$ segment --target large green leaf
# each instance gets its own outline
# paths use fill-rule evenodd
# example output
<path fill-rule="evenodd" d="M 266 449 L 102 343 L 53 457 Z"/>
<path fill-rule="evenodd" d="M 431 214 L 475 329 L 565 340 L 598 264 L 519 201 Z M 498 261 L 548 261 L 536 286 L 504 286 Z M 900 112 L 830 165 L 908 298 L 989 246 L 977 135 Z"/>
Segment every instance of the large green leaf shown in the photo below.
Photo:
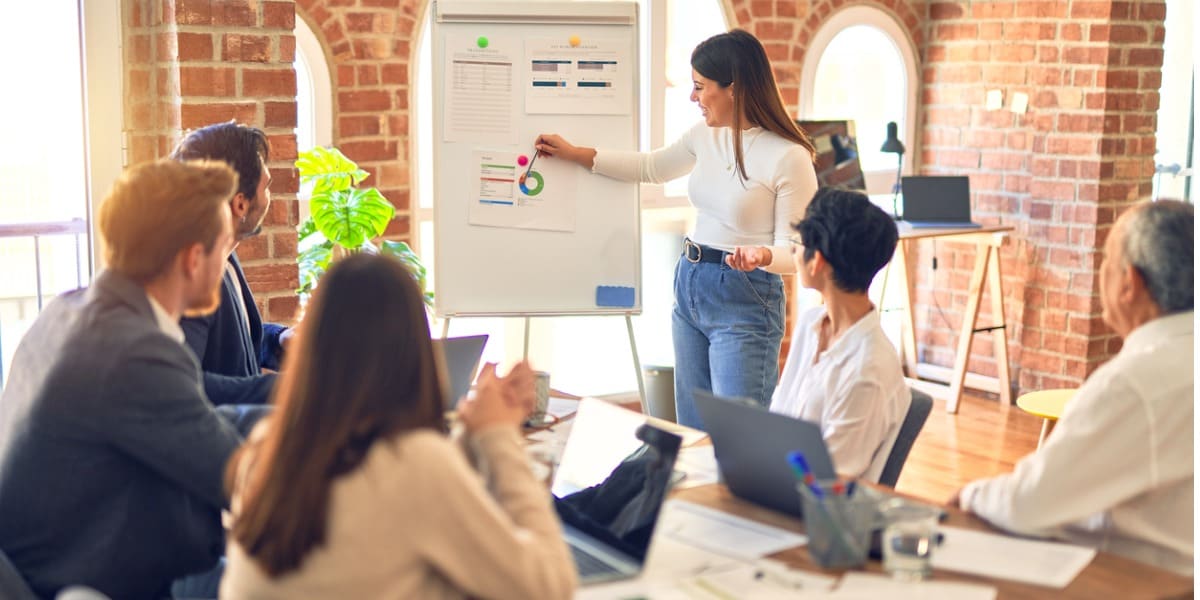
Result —
<path fill-rule="evenodd" d="M 324 241 L 323 243 L 315 244 L 299 252 L 297 258 L 300 286 L 296 292 L 305 299 L 311 294 L 319 279 L 327 270 L 332 258 L 332 242 Z"/>
<path fill-rule="evenodd" d="M 312 182 L 314 195 L 319 192 L 344 190 L 359 184 L 369 174 L 335 148 L 316 147 L 310 150 L 300 153 L 295 163 L 302 183 Z"/>
<path fill-rule="evenodd" d="M 326 238 L 345 248 L 358 248 L 365 242 L 382 234 L 395 212 L 393 205 L 376 189 L 370 188 L 365 190 L 354 189 L 343 191 L 322 190 L 313 194 L 310 200 L 310 211 L 316 227 L 324 234 Z"/>
<path fill-rule="evenodd" d="M 381 244 L 380 253 L 397 258 L 409 269 L 422 292 L 425 305 L 432 306 L 434 297 L 432 292 L 427 291 L 427 271 L 420 259 L 407 243 L 400 241 L 383 240 Z"/>

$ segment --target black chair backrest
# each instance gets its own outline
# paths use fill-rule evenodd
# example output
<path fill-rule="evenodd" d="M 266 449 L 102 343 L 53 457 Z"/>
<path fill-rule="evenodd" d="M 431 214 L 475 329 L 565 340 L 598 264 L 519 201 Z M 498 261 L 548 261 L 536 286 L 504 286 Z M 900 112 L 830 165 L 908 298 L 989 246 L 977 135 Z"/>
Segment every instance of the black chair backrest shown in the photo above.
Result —
<path fill-rule="evenodd" d="M 929 395 L 921 391 L 910 388 L 911 396 L 911 404 L 904 420 L 901 425 L 899 433 L 881 474 L 879 483 L 894 488 L 912 447 L 931 411 L 933 400 Z"/>

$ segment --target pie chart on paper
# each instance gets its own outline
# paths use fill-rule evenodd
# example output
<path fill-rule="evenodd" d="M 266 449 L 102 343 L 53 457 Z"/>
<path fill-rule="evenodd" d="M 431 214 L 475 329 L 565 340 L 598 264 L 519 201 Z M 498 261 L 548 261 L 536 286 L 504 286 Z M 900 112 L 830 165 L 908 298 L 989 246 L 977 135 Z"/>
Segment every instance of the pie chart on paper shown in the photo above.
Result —
<path fill-rule="evenodd" d="M 544 188 L 544 181 L 542 175 L 536 171 L 530 171 L 524 181 L 519 183 L 519 188 L 524 195 L 531 197 L 536 196 L 542 192 Z"/>

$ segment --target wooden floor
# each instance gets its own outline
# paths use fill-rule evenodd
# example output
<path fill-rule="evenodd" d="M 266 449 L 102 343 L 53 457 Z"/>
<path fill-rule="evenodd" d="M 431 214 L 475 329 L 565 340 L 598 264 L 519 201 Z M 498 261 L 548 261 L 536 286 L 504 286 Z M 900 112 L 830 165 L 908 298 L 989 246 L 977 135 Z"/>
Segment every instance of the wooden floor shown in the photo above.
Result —
<path fill-rule="evenodd" d="M 1005 409 L 997 401 L 964 394 L 957 415 L 946 413 L 944 401 L 935 400 L 933 409 L 908 458 L 897 484 L 897 490 L 939 503 L 943 502 L 967 482 L 1011 471 L 1016 462 L 1036 448 L 1042 420 L 1026 413 L 1015 406 Z"/>

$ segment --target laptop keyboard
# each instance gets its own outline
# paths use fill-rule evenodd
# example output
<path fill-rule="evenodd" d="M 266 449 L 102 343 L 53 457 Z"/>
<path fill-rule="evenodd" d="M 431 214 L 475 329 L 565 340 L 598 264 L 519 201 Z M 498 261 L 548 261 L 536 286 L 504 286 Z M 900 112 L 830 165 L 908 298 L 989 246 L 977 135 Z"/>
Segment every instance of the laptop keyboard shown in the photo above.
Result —
<path fill-rule="evenodd" d="M 570 545 L 572 556 L 577 568 L 578 574 L 583 577 L 600 574 L 620 572 L 620 570 L 602 561 L 584 550 L 573 545 Z"/>

